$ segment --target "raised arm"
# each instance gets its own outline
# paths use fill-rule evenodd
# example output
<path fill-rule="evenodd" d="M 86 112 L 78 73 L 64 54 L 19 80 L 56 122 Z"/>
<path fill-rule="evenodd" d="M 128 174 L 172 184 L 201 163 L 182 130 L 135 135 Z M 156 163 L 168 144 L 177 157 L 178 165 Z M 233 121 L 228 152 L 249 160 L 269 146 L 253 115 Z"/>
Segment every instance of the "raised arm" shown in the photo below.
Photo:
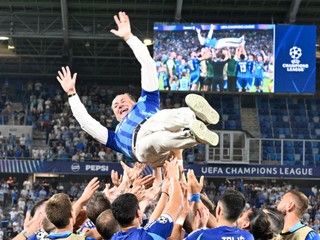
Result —
<path fill-rule="evenodd" d="M 71 72 L 68 66 L 66 67 L 62 67 L 58 74 L 57 79 L 61 85 L 63 89 L 68 95 L 68 100 L 73 114 L 76 119 L 80 124 L 81 128 L 102 144 L 106 144 L 108 139 L 108 129 L 100 124 L 99 122 L 89 115 L 85 107 L 81 102 L 79 97 L 76 93 L 75 83 L 76 84 L 77 73 L 75 73 L 71 77 Z"/>
<path fill-rule="evenodd" d="M 76 217 L 79 213 L 82 208 L 88 201 L 95 192 L 99 187 L 99 183 L 100 183 L 97 177 L 95 177 L 88 183 L 79 199 L 74 203 L 72 207 Z"/>
<path fill-rule="evenodd" d="M 174 222 L 175 221 L 177 220 L 182 210 L 183 202 L 183 195 L 178 178 L 179 180 L 179 169 L 178 162 L 175 160 L 171 162 L 167 162 L 167 167 L 166 172 L 167 170 L 167 175 L 166 177 L 170 179 L 170 189 L 168 194 L 169 196 L 169 200 L 164 209 L 163 212 L 171 216 Z"/>
<path fill-rule="evenodd" d="M 200 28 L 196 28 L 197 36 L 200 43 L 200 45 L 204 45 L 205 41 L 205 36 L 204 38 L 201 34 L 201 29 Z"/>
<path fill-rule="evenodd" d="M 132 34 L 131 30 L 129 17 L 127 16 L 125 12 L 120 12 L 114 16 L 115 23 L 117 24 L 118 30 L 112 29 L 111 33 L 125 40 L 132 50 L 135 56 L 141 65 L 141 86 L 143 90 L 149 91 L 153 91 L 158 90 L 159 86 L 158 85 L 158 80 L 157 76 L 156 65 L 149 52 L 147 46 L 140 41 L 137 37 Z"/>

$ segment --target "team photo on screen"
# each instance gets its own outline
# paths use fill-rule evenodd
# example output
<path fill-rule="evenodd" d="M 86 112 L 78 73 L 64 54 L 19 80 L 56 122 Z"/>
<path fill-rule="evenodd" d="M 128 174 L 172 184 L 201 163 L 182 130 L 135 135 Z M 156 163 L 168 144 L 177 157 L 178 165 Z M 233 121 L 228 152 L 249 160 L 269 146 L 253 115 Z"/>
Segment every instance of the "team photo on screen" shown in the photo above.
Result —
<path fill-rule="evenodd" d="M 315 76 L 313 72 L 307 72 L 315 60 L 315 56 L 312 56 L 312 47 L 304 51 L 302 44 L 296 44 L 302 39 L 301 29 L 289 28 L 285 26 L 279 27 L 279 36 L 277 36 L 277 26 L 272 24 L 230 25 L 198 24 L 184 24 L 154 23 L 154 58 L 157 64 L 158 79 L 161 90 L 182 91 L 233 92 L 266 93 L 313 93 L 315 88 Z M 277 75 L 275 54 L 281 55 L 283 59 L 288 59 L 289 64 L 279 63 L 285 72 L 278 68 L 279 75 Z M 313 27 L 304 26 L 303 31 L 309 31 L 307 41 L 304 45 L 314 46 L 310 42 L 313 38 Z M 285 40 L 287 30 L 290 34 L 301 32 L 295 36 L 292 45 Z M 300 64 L 302 59 L 307 59 L 308 64 Z M 308 81 L 300 81 L 307 77 Z M 288 43 L 284 45 L 283 41 Z"/>

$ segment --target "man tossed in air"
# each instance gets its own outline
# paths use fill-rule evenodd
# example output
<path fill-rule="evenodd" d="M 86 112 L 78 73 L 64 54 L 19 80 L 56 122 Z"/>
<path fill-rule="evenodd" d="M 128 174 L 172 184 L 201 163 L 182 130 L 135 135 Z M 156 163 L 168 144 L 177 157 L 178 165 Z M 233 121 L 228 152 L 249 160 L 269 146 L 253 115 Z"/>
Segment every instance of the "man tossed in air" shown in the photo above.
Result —
<path fill-rule="evenodd" d="M 123 12 L 119 12 L 118 16 L 113 16 L 119 30 L 110 30 L 113 34 L 125 40 L 133 51 L 137 59 L 141 65 L 141 84 L 142 90 L 141 95 L 137 102 L 127 93 L 116 96 L 112 103 L 112 108 L 116 117 L 119 122 L 114 132 L 101 125 L 101 124 L 89 115 L 76 92 L 75 84 L 77 75 L 76 73 L 72 76 L 69 67 L 63 68 L 58 73 L 57 78 L 65 92 L 68 94 L 72 113 L 83 129 L 101 143 L 113 149 L 139 161 L 154 167 L 162 166 L 164 162 L 172 152 L 194 146 L 200 143 L 206 143 L 214 146 L 218 144 L 219 139 L 217 134 L 207 129 L 206 124 L 216 124 L 219 120 L 219 114 L 209 105 L 205 99 L 198 95 L 191 94 L 186 97 L 186 102 L 188 106 L 184 108 L 160 110 L 160 103 L 156 65 L 147 48 L 140 40 L 131 33 L 129 17 Z"/>

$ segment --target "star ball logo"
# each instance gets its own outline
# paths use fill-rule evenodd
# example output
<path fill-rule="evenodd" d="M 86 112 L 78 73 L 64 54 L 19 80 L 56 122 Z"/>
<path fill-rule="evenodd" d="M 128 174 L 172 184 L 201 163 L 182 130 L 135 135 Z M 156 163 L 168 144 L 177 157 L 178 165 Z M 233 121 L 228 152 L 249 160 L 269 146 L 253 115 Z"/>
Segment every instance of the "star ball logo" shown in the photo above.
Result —
<path fill-rule="evenodd" d="M 283 63 L 282 66 L 284 68 L 288 71 L 286 72 L 304 72 L 305 70 L 305 69 L 309 68 L 309 64 L 304 64 L 299 60 L 302 56 L 302 50 L 301 48 L 297 46 L 294 46 L 290 48 L 288 52 L 289 52 L 289 56 L 291 57 L 291 63 Z"/>
<path fill-rule="evenodd" d="M 295 46 L 291 48 L 290 47 L 289 54 L 293 60 L 290 62 L 294 63 L 298 63 L 301 61 L 297 60 L 302 56 L 302 52 L 301 48 L 300 48 L 296 46 Z"/>

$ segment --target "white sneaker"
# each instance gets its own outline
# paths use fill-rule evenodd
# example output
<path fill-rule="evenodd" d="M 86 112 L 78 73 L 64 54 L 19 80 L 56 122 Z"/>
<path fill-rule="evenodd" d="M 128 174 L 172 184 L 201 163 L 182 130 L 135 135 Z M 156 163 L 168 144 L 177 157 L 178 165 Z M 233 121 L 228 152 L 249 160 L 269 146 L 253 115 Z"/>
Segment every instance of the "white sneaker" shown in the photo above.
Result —
<path fill-rule="evenodd" d="M 202 121 L 197 120 L 193 120 L 190 124 L 190 128 L 191 132 L 195 137 L 197 141 L 197 142 L 202 143 L 209 144 L 213 146 L 215 146 L 218 144 L 219 140 L 219 136 L 214 132 L 210 131 Z"/>
<path fill-rule="evenodd" d="M 185 97 L 185 101 L 188 106 L 195 114 L 199 119 L 205 123 L 212 124 L 217 124 L 219 121 L 219 115 L 209 104 L 206 100 L 206 99 L 199 95 L 195 94 L 189 94 Z"/>

